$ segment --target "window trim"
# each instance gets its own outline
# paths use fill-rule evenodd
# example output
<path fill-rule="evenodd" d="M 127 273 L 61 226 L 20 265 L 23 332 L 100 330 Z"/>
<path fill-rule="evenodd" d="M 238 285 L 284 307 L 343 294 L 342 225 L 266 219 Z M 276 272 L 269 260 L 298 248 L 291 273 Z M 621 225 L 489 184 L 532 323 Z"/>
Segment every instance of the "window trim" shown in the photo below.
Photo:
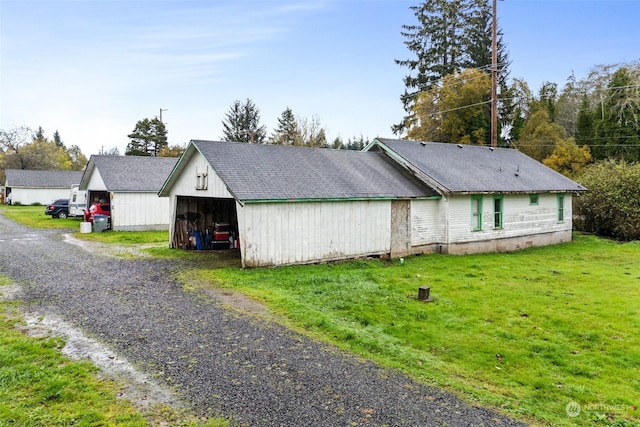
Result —
<path fill-rule="evenodd" d="M 483 195 L 471 195 L 471 227 L 472 231 L 482 231 L 483 221 Z"/>
<path fill-rule="evenodd" d="M 535 206 L 539 205 L 540 199 L 540 195 L 536 193 L 537 194 L 530 194 L 529 197 L 529 205 L 531 206 Z M 535 202 L 534 200 L 535 197 Z"/>
<path fill-rule="evenodd" d="M 556 198 L 557 202 L 557 222 L 560 223 L 564 223 L 565 221 L 565 195 L 564 193 L 562 194 L 557 194 Z"/>
<path fill-rule="evenodd" d="M 504 229 L 504 195 L 493 195 L 493 229 Z M 496 212 L 496 201 L 499 201 L 499 206 L 500 210 Z M 498 220 L 496 223 L 496 218 Z"/>

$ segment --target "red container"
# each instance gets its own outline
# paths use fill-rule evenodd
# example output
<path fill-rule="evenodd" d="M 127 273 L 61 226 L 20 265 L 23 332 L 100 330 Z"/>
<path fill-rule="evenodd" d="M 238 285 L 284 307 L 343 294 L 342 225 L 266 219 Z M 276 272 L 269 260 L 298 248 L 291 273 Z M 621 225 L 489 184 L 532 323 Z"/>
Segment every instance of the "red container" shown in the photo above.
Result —
<path fill-rule="evenodd" d="M 230 236 L 230 232 L 228 231 L 222 231 L 224 232 L 218 231 L 214 231 L 213 236 L 213 240 L 216 241 L 228 241 Z"/>
<path fill-rule="evenodd" d="M 219 232 L 230 232 L 230 224 L 226 223 L 214 223 L 214 231 Z"/>

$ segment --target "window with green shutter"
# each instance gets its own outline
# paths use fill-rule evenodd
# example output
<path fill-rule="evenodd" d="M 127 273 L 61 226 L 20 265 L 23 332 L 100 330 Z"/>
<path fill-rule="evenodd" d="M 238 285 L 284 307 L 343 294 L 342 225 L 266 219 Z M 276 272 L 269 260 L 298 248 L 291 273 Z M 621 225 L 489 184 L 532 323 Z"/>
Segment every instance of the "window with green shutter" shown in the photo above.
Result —
<path fill-rule="evenodd" d="M 564 194 L 560 194 L 558 195 L 557 196 L 557 215 L 558 215 L 557 219 L 559 223 L 561 223 L 565 221 L 565 214 L 564 209 L 565 211 L 565 206 L 564 204 L 565 198 Z"/>

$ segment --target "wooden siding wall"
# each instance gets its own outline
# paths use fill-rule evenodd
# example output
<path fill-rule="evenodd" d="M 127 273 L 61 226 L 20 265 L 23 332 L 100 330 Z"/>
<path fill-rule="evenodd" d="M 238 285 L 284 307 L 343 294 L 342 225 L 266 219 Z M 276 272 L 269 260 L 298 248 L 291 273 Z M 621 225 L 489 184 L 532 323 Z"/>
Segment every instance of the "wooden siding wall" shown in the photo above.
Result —
<path fill-rule="evenodd" d="M 247 204 L 238 211 L 239 238 L 243 257 L 243 267 L 271 266 L 314 262 L 388 253 L 390 249 L 391 201 L 347 201 L 345 202 L 308 202 Z"/>
<path fill-rule="evenodd" d="M 171 189 L 171 197 L 178 196 L 204 197 L 217 198 L 234 198 L 231 194 L 224 183 L 208 163 L 205 158 L 197 152 L 187 163 L 174 184 Z M 206 190 L 200 190 L 196 189 L 197 179 L 197 173 L 203 173 L 205 171 L 208 175 L 208 182 Z"/>
<path fill-rule="evenodd" d="M 155 193 L 125 192 L 118 192 L 113 194 L 111 201 L 112 227 L 115 230 L 159 230 L 168 229 L 170 216 L 169 205 L 169 199 L 164 197 L 160 197 Z"/>
<path fill-rule="evenodd" d="M 425 245 L 446 243 L 446 208 L 445 210 L 446 198 L 432 200 L 415 200 L 411 202 L 411 242 L 412 246 L 421 246 Z"/>
<path fill-rule="evenodd" d="M 483 195 L 483 225 L 481 231 L 472 231 L 471 218 L 471 196 L 454 196 L 449 199 L 449 244 L 481 241 L 493 239 L 510 238 L 566 231 L 572 229 L 571 214 L 571 194 L 567 193 L 565 197 L 565 222 L 557 222 L 557 194 L 540 194 L 538 205 L 530 205 L 528 194 L 504 195 L 503 212 L 503 229 L 493 229 L 493 195 Z"/>

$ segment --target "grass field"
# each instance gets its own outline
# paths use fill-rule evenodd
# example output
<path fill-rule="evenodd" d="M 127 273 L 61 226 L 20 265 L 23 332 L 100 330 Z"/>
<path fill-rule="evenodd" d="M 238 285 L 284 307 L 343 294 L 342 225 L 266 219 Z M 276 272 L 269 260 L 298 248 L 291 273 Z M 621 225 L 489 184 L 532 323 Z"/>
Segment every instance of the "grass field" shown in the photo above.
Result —
<path fill-rule="evenodd" d="M 79 230 L 80 224 L 83 218 L 68 218 L 64 219 L 54 218 L 44 214 L 46 206 L 11 206 L 1 205 L 0 209 L 6 217 L 25 225 L 36 228 L 45 229 L 61 229 L 70 228 L 75 230 Z"/>
<path fill-rule="evenodd" d="M 637 407 L 640 399 L 640 243 L 621 244 L 588 236 L 576 235 L 573 243 L 511 253 L 462 256 L 432 255 L 406 258 L 404 262 L 377 260 L 253 270 L 199 268 L 183 272 L 182 280 L 192 285 L 235 288 L 267 304 L 295 327 L 387 366 L 398 368 L 421 381 L 453 391 L 469 401 L 498 409 L 509 415 L 542 425 L 640 425 Z M 418 287 L 430 285 L 433 302 L 423 303 L 417 299 Z M 567 407 L 572 401 L 581 405 L 581 413 L 575 417 L 568 416 Z"/>

